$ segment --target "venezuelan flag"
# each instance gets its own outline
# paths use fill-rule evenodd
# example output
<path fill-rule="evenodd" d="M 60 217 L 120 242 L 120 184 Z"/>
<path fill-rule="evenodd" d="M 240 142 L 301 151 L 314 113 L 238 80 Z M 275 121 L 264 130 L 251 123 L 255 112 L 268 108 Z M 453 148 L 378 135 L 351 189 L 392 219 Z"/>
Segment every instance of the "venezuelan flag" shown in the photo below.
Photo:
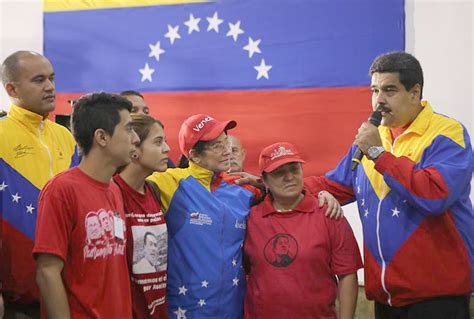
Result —
<path fill-rule="evenodd" d="M 297 145 L 308 163 L 305 168 L 305 174 L 320 174 L 333 167 L 348 149 L 361 122 L 371 113 L 368 68 L 375 57 L 381 53 L 394 50 L 404 50 L 404 0 L 363 0 L 357 1 L 335 0 L 233 0 L 212 2 L 167 0 L 163 1 L 78 0 L 74 1 L 45 1 L 45 14 L 44 53 L 54 64 L 57 77 L 58 104 L 57 113 L 71 113 L 67 100 L 76 98 L 82 94 L 95 91 L 118 92 L 132 88 L 144 93 L 153 115 L 164 122 L 172 150 L 171 158 L 178 159 L 177 132 L 182 121 L 191 114 L 206 113 L 220 119 L 235 119 L 239 125 L 232 133 L 240 137 L 247 151 L 246 170 L 256 172 L 258 154 L 263 147 L 278 141 L 288 141 Z"/>

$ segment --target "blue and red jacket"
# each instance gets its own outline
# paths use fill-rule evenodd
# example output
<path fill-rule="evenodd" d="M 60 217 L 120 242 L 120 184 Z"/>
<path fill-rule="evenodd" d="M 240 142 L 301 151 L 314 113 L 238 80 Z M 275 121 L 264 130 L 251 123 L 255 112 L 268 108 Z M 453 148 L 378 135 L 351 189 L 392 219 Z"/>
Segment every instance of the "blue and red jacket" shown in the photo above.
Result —
<path fill-rule="evenodd" d="M 470 195 L 470 185 L 473 162 L 473 155 L 469 136 L 465 128 L 457 121 L 435 113 L 429 103 L 424 101 L 422 111 L 404 132 L 393 140 L 389 127 L 378 127 L 385 151 L 375 163 L 364 158 L 356 171 L 350 171 L 351 159 L 355 150 L 354 145 L 336 168 L 324 177 L 307 179 L 306 183 L 320 185 L 331 192 L 343 202 L 357 201 L 359 212 L 363 227 L 365 267 L 365 286 L 367 297 L 385 304 L 401 306 L 438 296 L 469 294 L 472 290 L 474 257 L 474 218 Z"/>
<path fill-rule="evenodd" d="M 36 285 L 36 266 L 32 256 L 32 252 L 35 236 L 38 196 L 45 183 L 57 174 L 79 163 L 79 159 L 76 148 L 76 144 L 71 133 L 64 127 L 16 105 L 11 105 L 8 115 L 0 120 L 0 236 L 2 243 L 0 250 L 0 281 L 4 297 L 9 303 L 19 304 L 30 304 L 39 302 L 39 291 Z"/>
<path fill-rule="evenodd" d="M 190 167 L 185 169 L 169 169 L 164 173 L 155 173 L 148 179 L 160 186 L 162 208 L 165 212 L 169 238 L 168 245 L 168 278 L 167 295 L 169 316 L 173 318 L 203 318 L 218 319 L 243 317 L 243 304 L 245 289 L 245 276 L 242 265 L 242 247 L 246 231 L 246 222 L 252 200 L 261 193 L 250 186 L 239 186 L 233 182 L 238 178 L 223 173 L 217 174 L 190 162 Z"/>

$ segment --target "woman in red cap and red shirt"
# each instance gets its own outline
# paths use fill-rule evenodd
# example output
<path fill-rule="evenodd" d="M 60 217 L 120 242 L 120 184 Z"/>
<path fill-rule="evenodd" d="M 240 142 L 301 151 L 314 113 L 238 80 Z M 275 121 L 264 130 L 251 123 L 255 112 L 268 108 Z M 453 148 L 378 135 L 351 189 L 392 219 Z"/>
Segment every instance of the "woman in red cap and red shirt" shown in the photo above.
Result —
<path fill-rule="evenodd" d="M 247 224 L 247 234 L 244 246 L 248 282 L 244 310 L 247 319 L 299 318 L 353 318 L 357 299 L 357 270 L 363 266 L 357 244 L 350 226 L 345 218 L 336 220 L 325 217 L 325 211 L 319 207 L 318 200 L 304 190 L 302 163 L 304 163 L 295 147 L 289 143 L 276 143 L 265 148 L 260 155 L 259 164 L 264 183 L 269 193 L 261 203 L 251 209 Z M 339 317 L 336 316 L 335 304 L 336 296 L 339 296 Z"/>

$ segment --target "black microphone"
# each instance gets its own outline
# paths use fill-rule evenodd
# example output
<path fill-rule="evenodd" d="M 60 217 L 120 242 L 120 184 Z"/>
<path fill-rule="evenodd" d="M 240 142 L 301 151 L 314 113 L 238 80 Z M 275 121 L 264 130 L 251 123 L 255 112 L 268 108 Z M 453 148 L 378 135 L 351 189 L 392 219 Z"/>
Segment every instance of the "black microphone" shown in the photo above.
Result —
<path fill-rule="evenodd" d="M 355 170 L 362 159 L 364 155 L 360 148 L 358 147 L 357 147 L 352 158 L 351 169 L 353 171 Z M 368 120 L 369 122 L 377 127 L 381 124 L 382 116 L 382 115 L 381 111 L 380 111 L 375 110 L 371 115 Z"/>

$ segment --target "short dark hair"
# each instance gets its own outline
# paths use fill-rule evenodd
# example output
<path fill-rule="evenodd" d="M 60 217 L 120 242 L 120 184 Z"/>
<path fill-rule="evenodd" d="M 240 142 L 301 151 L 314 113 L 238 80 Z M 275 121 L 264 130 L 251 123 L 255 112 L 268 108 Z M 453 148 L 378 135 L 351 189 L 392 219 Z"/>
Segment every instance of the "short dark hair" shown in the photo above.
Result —
<path fill-rule="evenodd" d="M 146 245 L 148 235 L 149 236 L 153 236 L 158 242 L 158 240 L 157 236 L 153 233 L 148 231 L 148 233 L 147 231 L 144 235 L 144 245 Z"/>
<path fill-rule="evenodd" d="M 126 110 L 131 112 L 132 106 L 131 102 L 124 98 L 118 95 L 101 92 L 102 93 L 94 93 L 87 95 L 81 97 L 74 105 L 71 121 L 72 132 L 77 143 L 81 149 L 82 155 L 87 155 L 92 148 L 94 135 L 97 129 L 102 129 L 112 137 L 115 127 L 120 121 L 120 110 Z"/>
<path fill-rule="evenodd" d="M 405 52 L 389 52 L 380 55 L 374 60 L 369 70 L 369 76 L 371 76 L 375 73 L 399 73 L 399 77 L 400 83 L 404 86 L 407 91 L 413 88 L 416 84 L 420 84 L 421 89 L 420 98 L 422 98 L 423 87 L 424 85 L 423 71 L 419 62 L 413 55 Z"/>
<path fill-rule="evenodd" d="M 36 55 L 40 56 L 44 58 L 45 57 L 38 53 L 31 51 L 16 51 L 8 56 L 4 61 L 1 66 L 1 77 L 4 87 L 7 83 L 15 81 L 18 77 L 19 71 L 19 64 L 20 58 L 29 55 Z"/>
<path fill-rule="evenodd" d="M 286 234 L 278 234 L 274 239 L 272 243 L 273 248 L 275 248 L 277 244 L 279 239 L 281 238 L 285 238 L 288 242 L 289 240 L 289 236 Z"/>
<path fill-rule="evenodd" d="M 143 95 L 139 92 L 134 90 L 126 90 L 119 93 L 120 96 L 138 96 L 142 98 L 143 99 L 144 99 Z"/>

